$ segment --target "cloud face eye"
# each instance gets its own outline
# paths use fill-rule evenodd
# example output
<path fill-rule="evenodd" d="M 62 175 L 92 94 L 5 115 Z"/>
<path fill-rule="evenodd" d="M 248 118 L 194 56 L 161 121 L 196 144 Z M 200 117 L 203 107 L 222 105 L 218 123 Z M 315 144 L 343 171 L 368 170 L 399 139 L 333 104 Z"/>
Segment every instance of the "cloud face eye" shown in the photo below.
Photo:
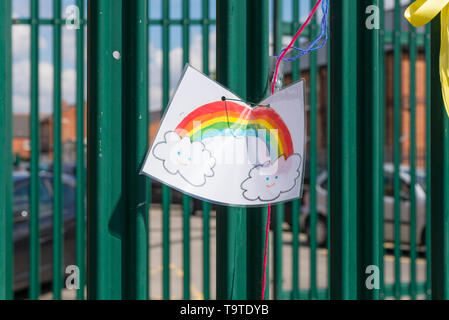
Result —
<path fill-rule="evenodd" d="M 173 175 L 179 174 L 185 181 L 194 186 L 203 186 L 206 182 L 206 177 L 212 177 L 214 174 L 213 168 L 215 165 L 215 159 L 201 142 L 191 142 L 189 137 L 184 137 L 182 138 L 175 132 L 170 131 L 165 134 L 164 140 L 156 145 L 153 150 L 153 154 L 155 158 L 162 161 L 164 169 L 169 173 Z"/>
<path fill-rule="evenodd" d="M 259 200 L 268 202 L 276 200 L 283 193 L 291 191 L 296 185 L 296 181 L 300 176 L 302 159 L 299 154 L 293 154 L 287 160 L 282 156 L 273 163 L 267 163 L 263 165 L 257 165 L 250 170 L 248 178 L 242 182 L 241 187 L 243 191 L 243 197 L 248 200 L 253 201 Z M 268 177 L 266 173 L 270 173 Z"/>

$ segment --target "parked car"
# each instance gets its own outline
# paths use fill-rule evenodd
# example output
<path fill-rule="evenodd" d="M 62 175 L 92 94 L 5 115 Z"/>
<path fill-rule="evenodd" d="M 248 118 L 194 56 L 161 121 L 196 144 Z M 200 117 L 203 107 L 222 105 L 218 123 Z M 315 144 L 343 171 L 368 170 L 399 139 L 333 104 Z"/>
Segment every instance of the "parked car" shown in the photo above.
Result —
<path fill-rule="evenodd" d="M 14 290 L 17 291 L 28 288 L 29 283 L 30 247 L 30 175 L 28 171 L 16 171 L 13 173 L 14 193 L 13 205 L 14 221 L 13 239 L 14 243 Z M 40 249 L 40 279 L 41 283 L 49 283 L 52 279 L 52 259 L 53 235 L 52 231 L 53 219 L 53 189 L 52 184 L 53 174 L 46 172 L 40 172 L 40 237 L 39 241 Z M 63 266 L 75 264 L 76 229 L 75 206 L 75 180 L 73 176 L 64 174 L 62 178 L 63 188 L 63 225 L 64 249 Z"/>
<path fill-rule="evenodd" d="M 151 180 L 151 192 L 152 196 L 151 198 L 151 202 L 161 204 L 162 202 L 162 185 L 159 181 Z M 183 195 L 181 192 L 172 189 L 170 202 L 174 204 L 182 204 Z M 190 212 L 193 216 L 196 212 L 202 211 L 202 201 L 194 198 L 192 198 Z M 62 171 L 67 174 L 71 175 L 76 176 L 76 164 L 72 163 L 62 165 Z M 42 169 L 48 172 L 53 172 L 54 167 L 52 163 L 45 166 L 41 165 Z"/>
<path fill-rule="evenodd" d="M 393 186 L 394 168 L 393 164 L 388 163 L 384 165 L 384 241 L 389 242 L 394 242 L 394 190 Z M 409 167 L 405 166 L 400 166 L 400 173 L 401 186 L 400 195 L 401 199 L 400 212 L 400 217 L 401 243 L 406 244 L 410 244 L 410 195 L 412 187 L 410 184 L 411 180 Z M 327 186 L 328 176 L 326 170 L 317 177 L 316 187 L 317 223 L 317 243 L 321 246 L 326 245 L 327 233 Z M 416 234 L 417 244 L 424 246 L 425 242 L 426 199 L 425 174 L 422 170 L 416 170 L 416 183 L 414 187 L 416 198 Z M 305 232 L 310 240 L 310 210 L 308 206 L 304 206 L 300 216 L 300 221 L 301 231 Z M 305 192 L 305 203 L 310 203 L 310 192 Z M 288 214 L 291 216 L 291 210 Z"/>

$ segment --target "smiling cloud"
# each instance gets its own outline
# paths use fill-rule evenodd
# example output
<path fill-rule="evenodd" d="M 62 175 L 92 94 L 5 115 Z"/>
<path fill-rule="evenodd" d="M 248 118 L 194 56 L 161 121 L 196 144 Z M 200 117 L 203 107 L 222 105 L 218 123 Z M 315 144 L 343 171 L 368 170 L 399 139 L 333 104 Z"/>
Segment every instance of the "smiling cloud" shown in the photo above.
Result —
<path fill-rule="evenodd" d="M 290 191 L 296 186 L 296 180 L 300 177 L 301 159 L 300 155 L 296 154 L 292 154 L 286 161 L 283 155 L 273 163 L 268 162 L 263 165 L 258 165 L 250 170 L 248 178 L 242 182 L 241 187 L 243 191 L 243 197 L 248 200 L 253 201 L 259 200 L 262 201 L 274 201 L 282 194 Z"/>
<path fill-rule="evenodd" d="M 165 141 L 159 143 L 153 148 L 153 153 L 156 158 L 163 161 L 163 165 L 166 171 L 173 175 L 178 174 L 187 182 L 194 186 L 203 186 L 206 182 L 206 177 L 212 177 L 214 174 L 213 168 L 215 165 L 215 159 L 207 149 L 206 151 L 204 144 L 200 142 L 191 142 L 189 137 L 182 138 L 175 132 L 171 131 L 166 133 L 164 137 Z"/>

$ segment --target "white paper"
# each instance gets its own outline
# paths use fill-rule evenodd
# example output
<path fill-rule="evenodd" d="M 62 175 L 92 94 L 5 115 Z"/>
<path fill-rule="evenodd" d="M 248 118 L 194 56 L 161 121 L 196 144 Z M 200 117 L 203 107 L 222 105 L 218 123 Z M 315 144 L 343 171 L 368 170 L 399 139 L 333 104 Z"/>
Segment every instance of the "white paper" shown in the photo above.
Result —
<path fill-rule="evenodd" d="M 142 171 L 146 175 L 182 192 L 201 199 L 220 204 L 236 206 L 258 206 L 282 202 L 298 198 L 302 191 L 305 151 L 304 89 L 303 80 L 281 90 L 255 106 L 248 105 L 231 92 L 192 67 L 187 65 L 177 89 L 164 115 L 153 143 L 147 155 Z"/>

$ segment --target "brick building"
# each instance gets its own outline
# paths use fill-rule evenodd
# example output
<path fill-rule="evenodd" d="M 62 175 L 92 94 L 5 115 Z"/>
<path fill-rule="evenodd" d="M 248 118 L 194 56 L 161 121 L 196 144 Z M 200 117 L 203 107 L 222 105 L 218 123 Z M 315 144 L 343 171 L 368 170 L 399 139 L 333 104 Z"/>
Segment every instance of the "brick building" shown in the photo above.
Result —
<path fill-rule="evenodd" d="M 63 162 L 74 162 L 76 159 L 76 106 L 63 102 L 62 107 L 62 120 L 61 118 L 62 130 L 61 140 L 63 147 Z M 13 137 L 13 155 L 19 155 L 22 160 L 30 160 L 30 142 L 29 133 L 30 119 L 28 114 L 14 114 Z M 54 139 L 54 123 L 52 115 L 44 115 L 40 121 L 40 137 L 41 153 L 44 159 L 48 159 L 50 162 L 53 157 Z M 86 144 L 87 130 L 86 120 L 84 123 L 84 139 Z M 84 112 L 86 115 L 86 104 Z"/>
<path fill-rule="evenodd" d="M 62 114 L 61 123 L 62 127 L 61 131 L 61 140 L 63 148 L 63 162 L 76 162 L 76 128 L 77 124 L 76 115 L 77 110 L 75 105 L 70 105 L 63 101 L 61 110 Z M 48 155 L 49 159 L 53 159 L 54 137 L 54 122 L 52 114 L 42 118 L 40 125 L 41 139 L 41 152 Z M 86 145 L 87 139 L 87 121 L 84 121 L 84 142 Z M 86 103 L 84 106 L 84 115 L 86 120 Z"/>
<path fill-rule="evenodd" d="M 13 154 L 20 157 L 22 159 L 30 159 L 30 153 L 31 147 L 30 149 L 29 128 L 29 114 L 15 114 L 13 120 L 13 143 L 12 141 Z"/>

